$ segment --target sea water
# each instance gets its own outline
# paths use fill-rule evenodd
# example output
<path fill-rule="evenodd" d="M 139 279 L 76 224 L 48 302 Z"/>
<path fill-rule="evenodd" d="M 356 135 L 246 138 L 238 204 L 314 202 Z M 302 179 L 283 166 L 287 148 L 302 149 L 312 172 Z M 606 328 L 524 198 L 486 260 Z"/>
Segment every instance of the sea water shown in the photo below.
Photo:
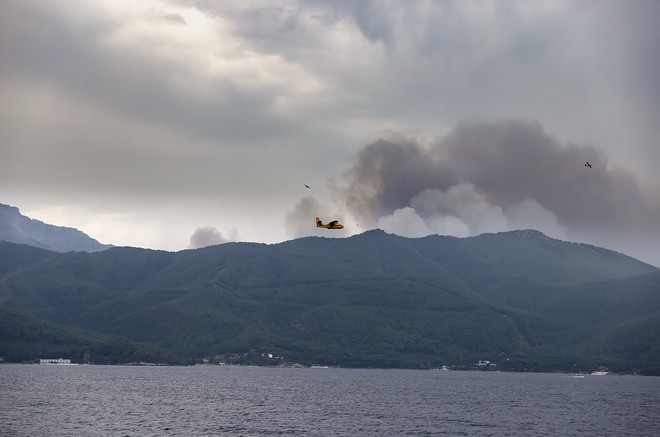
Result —
<path fill-rule="evenodd" d="M 660 378 L 635 376 L 590 376 L 575 378 L 561 374 L 396 370 L 277 368 L 218 366 L 185 367 L 70 366 L 0 365 L 0 436 L 246 436 L 279 435 L 306 436 L 395 436 L 418 435 L 488 436 L 660 436 Z"/>

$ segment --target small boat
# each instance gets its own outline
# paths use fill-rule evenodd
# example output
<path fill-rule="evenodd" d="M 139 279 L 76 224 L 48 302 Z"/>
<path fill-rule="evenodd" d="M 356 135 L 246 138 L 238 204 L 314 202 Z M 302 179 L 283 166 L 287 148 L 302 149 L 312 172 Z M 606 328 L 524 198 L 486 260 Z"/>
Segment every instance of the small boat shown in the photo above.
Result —
<path fill-rule="evenodd" d="M 445 365 L 444 365 L 440 368 L 432 368 L 428 370 L 435 371 L 449 371 L 450 369 Z"/>

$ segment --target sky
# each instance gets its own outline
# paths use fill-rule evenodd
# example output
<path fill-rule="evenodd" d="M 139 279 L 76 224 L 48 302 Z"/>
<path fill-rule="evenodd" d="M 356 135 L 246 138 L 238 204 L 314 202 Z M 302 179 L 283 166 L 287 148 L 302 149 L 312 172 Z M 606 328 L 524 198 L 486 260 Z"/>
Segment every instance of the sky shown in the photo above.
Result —
<path fill-rule="evenodd" d="M 338 0 L 219 2 L 215 1 L 152 0 L 121 2 L 110 0 L 0 0 L 0 202 L 18 207 L 24 215 L 55 225 L 77 228 L 103 243 L 174 251 L 233 241 L 273 243 L 310 235 L 344 237 L 376 228 L 412 238 L 433 234 L 465 236 L 533 227 L 555 238 L 605 247 L 660 266 L 660 31 L 660 2 L 654 0 L 508 1 L 346 1 Z M 344 231 L 316 229 L 314 218 L 342 221 Z"/>

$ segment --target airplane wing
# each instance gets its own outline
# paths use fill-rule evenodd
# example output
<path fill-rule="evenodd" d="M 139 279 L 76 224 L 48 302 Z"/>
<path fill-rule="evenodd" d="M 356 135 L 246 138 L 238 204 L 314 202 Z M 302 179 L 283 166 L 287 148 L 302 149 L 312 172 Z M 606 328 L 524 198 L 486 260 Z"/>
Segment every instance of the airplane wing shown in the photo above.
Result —
<path fill-rule="evenodd" d="M 334 220 L 332 221 L 331 221 L 328 223 L 329 227 L 334 227 L 338 222 L 338 220 Z"/>

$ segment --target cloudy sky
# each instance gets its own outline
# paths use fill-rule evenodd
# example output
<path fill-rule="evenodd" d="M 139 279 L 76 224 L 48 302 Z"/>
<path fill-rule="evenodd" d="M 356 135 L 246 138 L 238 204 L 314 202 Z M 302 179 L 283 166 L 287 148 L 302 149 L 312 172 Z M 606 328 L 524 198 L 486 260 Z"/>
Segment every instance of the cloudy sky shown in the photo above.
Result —
<path fill-rule="evenodd" d="M 23 214 L 53 224 L 78 228 L 104 243 L 174 250 L 232 241 L 276 242 L 307 235 L 329 235 L 314 227 L 314 217 L 343 220 L 346 229 L 331 235 L 346 236 L 377 227 L 409 237 L 437 234 L 463 236 L 533 227 L 557 238 L 601 245 L 660 266 L 660 26 L 660 2 L 654 0 L 514 1 L 215 1 L 151 0 L 124 2 L 109 0 L 0 0 L 0 203 L 18 206 Z"/>

